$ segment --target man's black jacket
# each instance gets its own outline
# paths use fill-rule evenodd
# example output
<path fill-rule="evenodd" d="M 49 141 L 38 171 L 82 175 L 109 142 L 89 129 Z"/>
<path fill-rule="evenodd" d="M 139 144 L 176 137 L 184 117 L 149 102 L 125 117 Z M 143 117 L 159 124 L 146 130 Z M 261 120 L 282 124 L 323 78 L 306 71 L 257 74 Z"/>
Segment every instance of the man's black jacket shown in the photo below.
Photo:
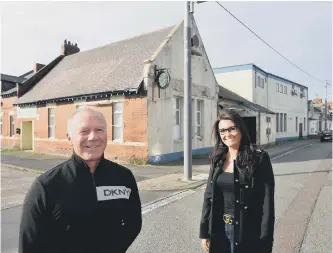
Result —
<path fill-rule="evenodd" d="M 26 196 L 23 206 L 19 238 L 19 253 L 80 253 L 91 252 L 124 253 L 136 238 L 142 228 L 141 203 L 135 178 L 130 170 L 108 160 L 102 158 L 93 174 L 89 171 L 88 167 L 82 159 L 74 153 L 70 159 L 38 177 L 34 182 Z"/>

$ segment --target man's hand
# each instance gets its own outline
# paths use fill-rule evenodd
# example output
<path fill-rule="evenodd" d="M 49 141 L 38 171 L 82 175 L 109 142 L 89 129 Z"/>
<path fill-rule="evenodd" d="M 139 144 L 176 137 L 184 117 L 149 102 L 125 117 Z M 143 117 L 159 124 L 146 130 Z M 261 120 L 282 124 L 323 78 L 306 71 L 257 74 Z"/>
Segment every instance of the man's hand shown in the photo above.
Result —
<path fill-rule="evenodd" d="M 209 252 L 210 242 L 210 240 L 208 239 L 202 239 L 202 245 L 203 249 L 207 252 Z"/>

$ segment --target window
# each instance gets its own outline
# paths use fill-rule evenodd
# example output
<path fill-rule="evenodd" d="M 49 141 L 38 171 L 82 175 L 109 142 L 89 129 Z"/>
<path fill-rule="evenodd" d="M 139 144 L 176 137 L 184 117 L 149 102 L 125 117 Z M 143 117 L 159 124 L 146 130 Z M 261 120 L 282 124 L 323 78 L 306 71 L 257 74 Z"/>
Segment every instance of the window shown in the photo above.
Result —
<path fill-rule="evenodd" d="M 283 85 L 280 84 L 280 87 L 279 92 L 282 93 L 283 93 Z"/>
<path fill-rule="evenodd" d="M 283 132 L 283 113 L 280 113 L 280 132 Z"/>
<path fill-rule="evenodd" d="M 14 116 L 12 115 L 10 115 L 10 137 L 14 136 Z"/>
<path fill-rule="evenodd" d="M 296 117 L 296 131 L 298 131 L 298 117 Z"/>
<path fill-rule="evenodd" d="M 55 125 L 54 108 L 48 108 L 48 137 L 50 138 L 54 138 L 55 136 Z"/>
<path fill-rule="evenodd" d="M 287 132 L 287 115 L 285 112 L 284 117 L 284 131 Z"/>
<path fill-rule="evenodd" d="M 264 88 L 264 78 L 261 78 L 259 75 L 257 78 L 257 86 Z"/>
<path fill-rule="evenodd" d="M 304 131 L 306 131 L 306 117 L 304 117 Z"/>
<path fill-rule="evenodd" d="M 287 94 L 287 86 L 284 86 L 284 94 Z"/>
<path fill-rule="evenodd" d="M 173 135 L 173 139 L 176 140 L 180 140 L 182 136 L 182 104 L 183 99 L 179 97 L 175 97 L 177 98 L 174 98 L 174 107 L 173 105 L 174 113 L 174 118 Z"/>
<path fill-rule="evenodd" d="M 261 87 L 260 86 L 260 78 L 261 77 L 257 76 L 257 86 Z"/>
<path fill-rule="evenodd" d="M 113 106 L 113 123 L 112 128 L 113 126 L 112 133 L 113 134 L 112 139 L 114 141 L 122 141 L 123 139 L 123 104 L 121 103 L 114 103 Z"/>
<path fill-rule="evenodd" d="M 197 104 L 196 119 L 196 135 L 198 136 L 202 136 L 204 135 L 203 130 L 203 113 L 204 101 L 202 100 L 197 100 Z"/>
<path fill-rule="evenodd" d="M 0 135 L 4 134 L 3 133 L 3 118 L 1 114 L 0 116 Z"/>
<path fill-rule="evenodd" d="M 276 132 L 279 132 L 279 113 L 277 113 L 276 116 Z"/>
<path fill-rule="evenodd" d="M 279 92 L 279 84 L 276 84 L 276 92 Z"/>

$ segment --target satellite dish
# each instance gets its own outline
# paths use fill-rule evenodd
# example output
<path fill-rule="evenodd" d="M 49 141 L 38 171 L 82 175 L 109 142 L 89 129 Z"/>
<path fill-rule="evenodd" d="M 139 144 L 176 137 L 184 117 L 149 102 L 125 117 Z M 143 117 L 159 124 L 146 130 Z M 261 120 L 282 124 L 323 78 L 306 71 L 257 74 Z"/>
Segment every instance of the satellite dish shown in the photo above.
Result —
<path fill-rule="evenodd" d="M 199 45 L 199 40 L 197 35 L 194 35 L 191 39 L 191 46 L 197 48 Z"/>

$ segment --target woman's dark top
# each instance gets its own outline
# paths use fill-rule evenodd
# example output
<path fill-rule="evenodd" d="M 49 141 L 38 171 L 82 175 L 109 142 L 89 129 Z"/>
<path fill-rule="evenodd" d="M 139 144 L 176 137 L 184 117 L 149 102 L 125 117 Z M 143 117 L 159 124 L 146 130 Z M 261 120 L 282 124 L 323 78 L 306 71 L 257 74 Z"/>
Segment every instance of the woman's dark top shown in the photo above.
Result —
<path fill-rule="evenodd" d="M 233 216 L 234 214 L 234 188 L 234 173 L 224 172 L 219 175 L 217 179 L 217 186 L 220 191 L 223 192 L 224 200 L 224 213 Z"/>

